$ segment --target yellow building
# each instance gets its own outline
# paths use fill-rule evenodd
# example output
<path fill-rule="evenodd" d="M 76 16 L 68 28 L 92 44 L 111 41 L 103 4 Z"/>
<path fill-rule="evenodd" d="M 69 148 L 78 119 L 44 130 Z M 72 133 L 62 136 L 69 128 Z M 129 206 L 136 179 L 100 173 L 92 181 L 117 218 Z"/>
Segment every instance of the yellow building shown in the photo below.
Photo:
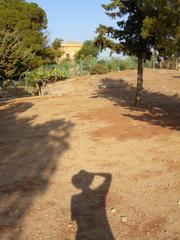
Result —
<path fill-rule="evenodd" d="M 82 43 L 71 41 L 73 42 L 65 42 L 61 44 L 61 50 L 63 51 L 63 55 L 62 55 L 61 59 L 69 59 L 73 60 L 77 52 L 81 49 L 82 45 Z"/>

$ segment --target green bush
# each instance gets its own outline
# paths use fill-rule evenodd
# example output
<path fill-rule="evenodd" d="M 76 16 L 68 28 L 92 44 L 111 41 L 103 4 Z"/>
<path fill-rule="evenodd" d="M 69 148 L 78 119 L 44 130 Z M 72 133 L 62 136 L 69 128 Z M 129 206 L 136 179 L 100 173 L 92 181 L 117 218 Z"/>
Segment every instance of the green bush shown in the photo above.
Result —
<path fill-rule="evenodd" d="M 105 74 L 109 72 L 121 70 L 125 70 L 128 69 L 129 65 L 128 67 L 128 62 L 126 60 L 122 60 L 118 58 L 112 58 L 108 60 L 103 59 L 98 62 L 93 68 L 92 66 L 90 73 L 93 74 Z"/>
<path fill-rule="evenodd" d="M 28 82 L 28 86 L 35 88 L 36 88 L 36 86 L 37 80 L 29 79 Z"/>
<path fill-rule="evenodd" d="M 107 65 L 101 62 L 98 63 L 93 67 L 90 69 L 90 74 L 94 75 L 97 74 L 101 75 L 102 74 L 107 74 L 109 71 L 109 69 Z"/>
<path fill-rule="evenodd" d="M 108 63 L 108 67 L 110 71 L 113 71 L 124 70 L 128 69 L 128 65 L 126 61 L 124 60 L 122 60 L 117 58 L 113 58 L 109 60 Z"/>
<path fill-rule="evenodd" d="M 34 87 L 35 88 L 38 80 L 44 80 L 42 79 L 48 80 L 52 79 L 55 81 L 62 80 L 66 79 L 70 77 L 69 68 L 67 65 L 67 63 L 66 63 L 62 65 L 54 65 L 44 66 L 38 70 L 29 72 L 27 75 L 28 86 Z"/>
<path fill-rule="evenodd" d="M 80 75 L 90 72 L 91 68 L 95 66 L 97 64 L 97 60 L 96 58 L 92 56 L 89 56 L 83 59 L 80 59 L 76 60 L 76 66 L 78 67 L 78 71 L 79 75 Z"/>

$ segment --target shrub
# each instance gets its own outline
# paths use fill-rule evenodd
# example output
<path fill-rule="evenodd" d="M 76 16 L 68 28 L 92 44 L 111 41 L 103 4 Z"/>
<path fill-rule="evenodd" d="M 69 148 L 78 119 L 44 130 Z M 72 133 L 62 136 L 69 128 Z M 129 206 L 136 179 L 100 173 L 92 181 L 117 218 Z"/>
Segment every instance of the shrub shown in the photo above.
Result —
<path fill-rule="evenodd" d="M 98 63 L 93 67 L 90 69 L 90 74 L 94 75 L 97 74 L 101 75 L 102 74 L 107 74 L 109 71 L 109 69 L 107 65 L 101 62 Z"/>
<path fill-rule="evenodd" d="M 68 68 L 65 63 L 65 65 L 58 65 L 44 66 L 43 68 L 37 69 L 39 70 L 29 72 L 27 75 L 28 86 L 34 87 L 35 88 L 38 80 L 51 80 L 55 81 L 62 80 L 66 79 L 70 77 L 70 72 L 69 74 Z"/>

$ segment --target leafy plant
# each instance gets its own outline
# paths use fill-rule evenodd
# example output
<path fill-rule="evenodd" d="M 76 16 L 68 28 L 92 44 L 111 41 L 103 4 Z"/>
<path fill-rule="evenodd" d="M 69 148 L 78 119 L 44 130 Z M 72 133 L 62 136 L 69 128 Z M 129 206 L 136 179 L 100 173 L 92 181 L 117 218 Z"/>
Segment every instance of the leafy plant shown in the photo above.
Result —
<path fill-rule="evenodd" d="M 109 71 L 108 65 L 107 67 L 104 63 L 98 62 L 100 63 L 98 63 L 90 69 L 90 73 L 93 75 L 97 74 L 101 75 L 102 74 L 107 74 Z"/>

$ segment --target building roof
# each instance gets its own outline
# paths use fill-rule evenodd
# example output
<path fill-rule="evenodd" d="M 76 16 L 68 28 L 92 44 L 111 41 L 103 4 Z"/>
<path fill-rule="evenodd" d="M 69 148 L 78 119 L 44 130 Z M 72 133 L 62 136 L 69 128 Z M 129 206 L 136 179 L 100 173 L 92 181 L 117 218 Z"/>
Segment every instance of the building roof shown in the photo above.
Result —
<path fill-rule="evenodd" d="M 65 46 L 82 46 L 82 43 L 81 42 L 73 41 L 66 41 L 68 42 L 64 42 L 60 45 Z"/>

